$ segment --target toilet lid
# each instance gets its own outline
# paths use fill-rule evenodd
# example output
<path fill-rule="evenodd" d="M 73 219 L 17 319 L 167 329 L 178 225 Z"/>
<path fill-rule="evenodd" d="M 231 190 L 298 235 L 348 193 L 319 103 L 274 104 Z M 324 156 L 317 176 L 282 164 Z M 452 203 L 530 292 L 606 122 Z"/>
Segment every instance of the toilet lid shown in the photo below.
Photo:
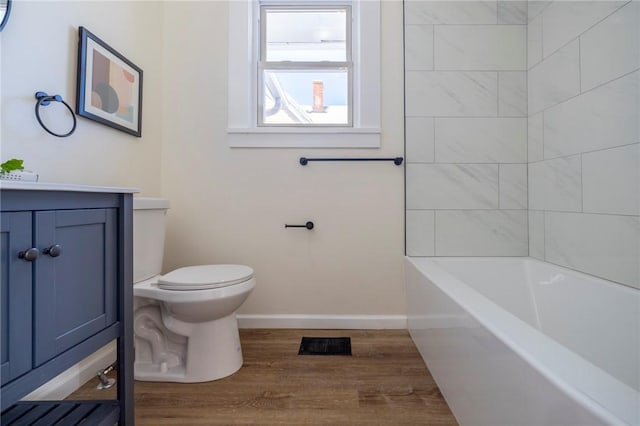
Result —
<path fill-rule="evenodd" d="M 211 289 L 233 285 L 249 280 L 253 277 L 253 269 L 247 266 L 241 265 L 204 265 L 200 266 L 193 266 L 180 268 L 158 278 L 158 287 L 162 289 L 173 290 L 194 290 Z"/>

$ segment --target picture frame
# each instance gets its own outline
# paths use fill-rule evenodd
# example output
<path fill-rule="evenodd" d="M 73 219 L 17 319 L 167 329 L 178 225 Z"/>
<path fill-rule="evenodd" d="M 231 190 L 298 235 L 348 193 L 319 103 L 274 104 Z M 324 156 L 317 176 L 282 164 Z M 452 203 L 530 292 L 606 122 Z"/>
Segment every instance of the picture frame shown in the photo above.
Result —
<path fill-rule="evenodd" d="M 81 25 L 79 29 L 77 95 L 76 102 L 76 114 L 138 137 L 142 136 L 142 103 L 143 71 L 129 60 Z"/>

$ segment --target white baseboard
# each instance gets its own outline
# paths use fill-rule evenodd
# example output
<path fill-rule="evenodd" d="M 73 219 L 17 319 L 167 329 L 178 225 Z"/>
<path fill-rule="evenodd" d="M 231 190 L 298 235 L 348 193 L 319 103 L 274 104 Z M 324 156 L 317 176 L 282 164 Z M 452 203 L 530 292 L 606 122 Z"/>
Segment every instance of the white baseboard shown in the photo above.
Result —
<path fill-rule="evenodd" d="M 60 400 L 64 399 L 92 378 L 95 377 L 98 370 L 104 369 L 116 361 L 116 342 L 112 341 L 91 355 L 62 373 L 24 397 L 23 400 Z"/>
<path fill-rule="evenodd" d="M 406 315 L 310 315 L 298 314 L 264 315 L 237 314 L 239 328 L 282 328 L 305 329 L 407 329 L 407 319 Z"/>

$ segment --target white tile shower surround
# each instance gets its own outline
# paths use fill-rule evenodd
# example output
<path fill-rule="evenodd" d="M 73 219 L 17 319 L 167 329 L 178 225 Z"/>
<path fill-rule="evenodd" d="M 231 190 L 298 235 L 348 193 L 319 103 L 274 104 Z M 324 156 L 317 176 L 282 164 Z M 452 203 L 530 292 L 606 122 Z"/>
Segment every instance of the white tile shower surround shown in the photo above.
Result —
<path fill-rule="evenodd" d="M 409 25 L 414 24 L 497 24 L 498 9 L 496 1 L 430 1 L 408 0 L 405 3 L 405 24 Z"/>
<path fill-rule="evenodd" d="M 545 158 L 551 158 L 636 143 L 640 140 L 638 126 L 639 118 L 638 95 L 640 88 L 640 71 L 635 71 L 552 107 L 544 111 L 544 152 Z"/>
<path fill-rule="evenodd" d="M 637 244 L 640 234 L 637 224 L 639 207 L 638 153 L 640 145 L 638 98 L 640 92 L 639 1 L 566 2 L 549 0 L 522 2 L 417 2 L 410 0 L 406 4 L 406 23 L 434 29 L 430 38 L 424 37 L 422 69 L 407 70 L 407 143 L 408 199 L 418 210 L 407 211 L 407 229 L 423 229 L 407 239 L 411 255 L 473 254 L 482 256 L 497 248 L 493 243 L 489 251 L 477 244 L 468 250 L 445 238 L 445 230 L 464 229 L 478 242 L 499 236 L 502 249 L 515 233 L 503 232 L 518 221 L 505 219 L 504 212 L 522 212 L 527 254 L 612 279 L 611 272 L 619 268 L 628 285 L 640 285 L 640 279 L 628 270 L 632 257 L 637 271 L 639 261 Z M 522 52 L 526 52 L 528 72 L 503 70 L 521 57 L 504 58 L 502 46 L 480 44 L 526 20 L 528 24 Z M 562 214 L 590 224 L 579 231 L 552 232 Z M 608 226 L 613 234 L 626 223 L 626 240 L 598 239 L 598 230 L 589 235 L 589 226 Z M 506 137 L 508 125 L 501 119 L 508 117 L 528 117 L 526 126 L 527 142 L 522 144 L 521 131 L 511 128 L 510 137 Z M 588 261 L 579 253 L 580 245 L 599 244 L 604 265 Z M 421 199 L 436 191 L 434 183 L 411 182 L 410 175 L 434 178 L 448 194 L 427 202 Z M 471 187 L 481 188 L 467 200 L 460 201 Z M 477 166 L 497 166 L 497 187 L 494 173 Z M 617 256 L 626 243 L 627 255 Z M 575 243 L 581 237 L 590 241 Z M 476 42 L 478 49 L 468 49 Z M 492 28 L 504 24 L 506 29 Z M 450 204 L 460 210 L 447 209 Z M 482 235 L 489 228 L 491 235 Z"/>
<path fill-rule="evenodd" d="M 493 71 L 497 70 L 512 71 L 526 70 L 527 66 L 526 52 L 522 47 L 526 42 L 526 27 L 522 25 L 435 25 L 434 30 L 434 62 L 436 70 L 467 70 L 476 71 L 489 70 Z"/>
<path fill-rule="evenodd" d="M 455 2 L 447 1 L 432 1 L 428 2 L 422 1 L 406 0 L 406 24 L 410 25 L 417 24 L 490 24 L 513 25 L 527 25 L 528 1 L 509 1 L 505 0 L 491 1 L 459 1 Z"/>
<path fill-rule="evenodd" d="M 527 110 L 526 1 L 409 1 L 405 2 L 406 115 L 407 203 L 407 252 L 412 255 L 454 255 L 462 253 L 478 255 L 518 255 L 527 251 L 527 165 Z M 467 229 L 466 236 L 455 233 L 459 228 Z"/>
<path fill-rule="evenodd" d="M 407 255 L 415 256 L 526 256 L 528 252 L 527 239 L 527 210 L 407 210 Z"/>
<path fill-rule="evenodd" d="M 527 118 L 435 118 L 435 161 L 439 163 L 526 163 L 527 129 Z"/>
<path fill-rule="evenodd" d="M 545 226 L 544 219 L 544 211 L 528 210 L 528 224 L 529 252 L 529 256 L 540 259 L 545 259 L 545 249 L 544 230 Z"/>
<path fill-rule="evenodd" d="M 619 1 L 615 0 L 607 0 L 605 1 L 555 1 L 550 4 L 542 11 L 543 25 L 542 37 L 543 51 L 543 55 L 545 58 L 557 50 L 589 29 L 594 25 L 621 7 L 628 3 L 628 0 Z"/>
<path fill-rule="evenodd" d="M 525 117 L 527 113 L 526 88 L 525 73 L 513 72 L 467 71 L 424 71 L 406 70 L 406 86 L 413 89 L 406 92 L 406 115 L 410 117 L 420 116 L 425 117 Z"/>
<path fill-rule="evenodd" d="M 434 70 L 433 43 L 434 25 L 407 25 L 405 28 L 405 70 Z"/>
<path fill-rule="evenodd" d="M 407 255 L 412 256 L 435 256 L 435 212 L 431 210 L 408 210 L 406 216 L 407 237 L 406 246 Z"/>
<path fill-rule="evenodd" d="M 435 212 L 435 256 L 526 256 L 528 252 L 527 233 L 527 210 L 458 210 L 444 211 L 440 210 Z"/>
<path fill-rule="evenodd" d="M 405 76 L 405 85 L 410 88 L 405 95 L 405 108 L 407 116 L 446 117 L 458 117 L 462 116 L 479 117 L 486 117 L 497 116 L 498 110 L 498 79 L 497 72 L 449 71 L 406 71 Z"/>
<path fill-rule="evenodd" d="M 640 287 L 640 73 L 640 2 L 615 1 L 581 2 L 549 1 L 528 5 L 536 10 L 536 16 L 529 15 L 528 35 L 529 101 L 528 143 L 529 181 L 529 255 L 631 286 Z"/>
<path fill-rule="evenodd" d="M 498 164 L 407 164 L 406 170 L 407 184 L 406 189 L 407 209 L 497 209 L 499 205 L 499 195 Z"/>
<path fill-rule="evenodd" d="M 527 164 L 499 164 L 499 209 L 527 209 L 527 194 L 528 190 L 527 179 Z"/>
<path fill-rule="evenodd" d="M 583 211 L 589 213 L 595 213 L 625 215 L 640 215 L 640 143 L 626 146 L 582 154 L 582 169 Z"/>
<path fill-rule="evenodd" d="M 640 253 L 640 216 L 628 216 L 576 213 L 556 212 L 546 211 L 544 220 L 545 260 L 557 264 L 588 273 L 623 284 L 640 288 L 640 269 L 639 265 Z"/>
<path fill-rule="evenodd" d="M 533 114 L 580 94 L 580 65 L 579 42 L 575 40 L 529 70 L 528 75 L 528 112 Z"/>
<path fill-rule="evenodd" d="M 530 21 L 527 27 L 527 49 L 528 67 L 529 69 L 540 62 L 543 56 L 542 39 L 542 16 L 539 15 Z"/>
<path fill-rule="evenodd" d="M 528 184 L 529 208 L 537 210 L 549 210 L 582 212 L 581 158 L 578 154 L 574 156 L 558 158 L 529 164 L 528 177 Z"/>
<path fill-rule="evenodd" d="M 551 4 L 552 0 L 527 0 L 527 18 L 530 23 L 534 18 L 538 17 L 543 10 L 549 5 Z"/>
<path fill-rule="evenodd" d="M 581 82 L 582 92 L 629 73 L 640 68 L 640 25 L 638 25 L 640 13 L 640 2 L 634 1 L 619 9 L 585 33 L 580 36 Z"/>
<path fill-rule="evenodd" d="M 498 72 L 498 86 L 499 96 L 498 115 L 502 117 L 526 117 L 528 108 L 527 103 L 527 72 L 522 72 L 515 71 L 511 72 Z"/>
<path fill-rule="evenodd" d="M 405 128 L 406 156 L 407 160 L 418 163 L 430 163 L 434 161 L 434 119 L 423 117 L 406 117 L 405 122 Z"/>
<path fill-rule="evenodd" d="M 498 24 L 521 25 L 527 25 L 527 1 L 515 1 L 499 0 L 497 4 L 498 12 Z"/>
<path fill-rule="evenodd" d="M 543 113 L 541 112 L 528 117 L 527 147 L 528 155 L 528 161 L 531 162 L 539 161 L 544 158 L 543 143 Z"/>

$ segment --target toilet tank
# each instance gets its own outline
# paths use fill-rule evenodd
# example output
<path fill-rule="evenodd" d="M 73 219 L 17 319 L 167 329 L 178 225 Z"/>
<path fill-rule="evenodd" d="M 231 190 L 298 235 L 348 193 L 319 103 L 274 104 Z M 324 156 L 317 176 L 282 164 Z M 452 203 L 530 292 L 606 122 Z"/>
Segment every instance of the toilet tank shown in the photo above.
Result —
<path fill-rule="evenodd" d="M 133 202 L 133 259 L 134 273 L 133 282 L 136 283 L 145 280 L 161 273 L 163 260 L 166 228 L 166 213 L 169 207 L 169 200 L 157 198 L 134 197 Z"/>

